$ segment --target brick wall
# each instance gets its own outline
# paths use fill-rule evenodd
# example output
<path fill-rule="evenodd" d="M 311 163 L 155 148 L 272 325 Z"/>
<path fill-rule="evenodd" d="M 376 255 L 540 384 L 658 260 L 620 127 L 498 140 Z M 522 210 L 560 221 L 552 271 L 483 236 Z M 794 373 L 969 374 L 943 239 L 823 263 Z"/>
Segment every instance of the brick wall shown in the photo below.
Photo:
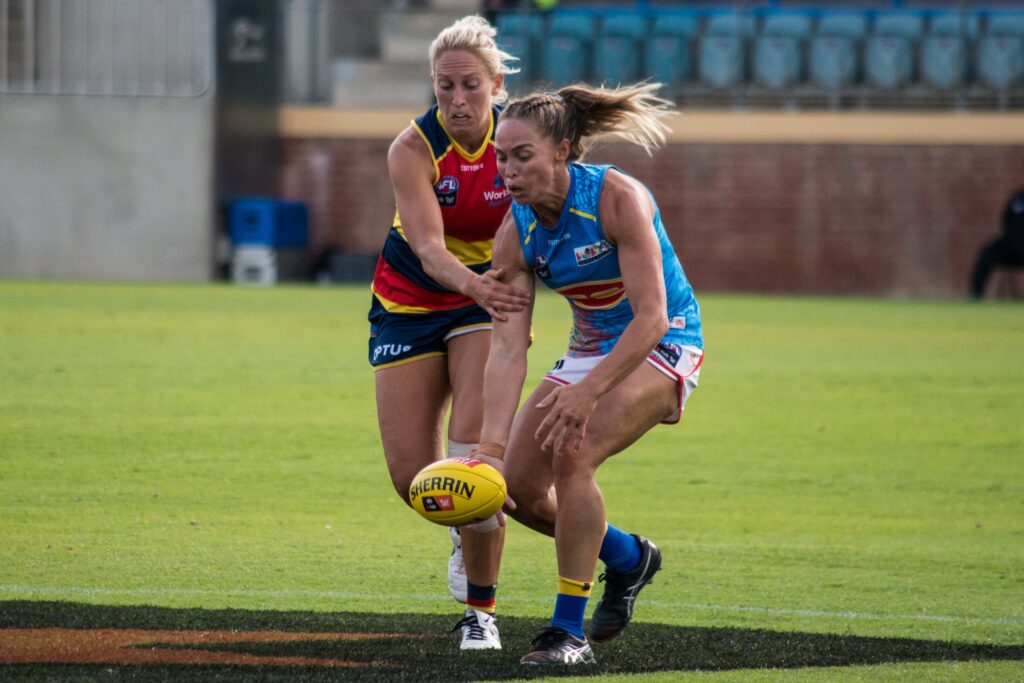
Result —
<path fill-rule="evenodd" d="M 616 163 L 649 185 L 661 207 L 665 223 L 691 280 L 699 290 L 895 296 L 958 297 L 965 295 L 968 275 L 979 246 L 996 235 L 1004 200 L 1023 181 L 1024 144 L 771 144 L 676 142 L 648 157 L 639 149 L 617 143 L 597 148 L 587 160 Z M 313 255 L 332 245 L 353 252 L 376 251 L 384 239 L 395 207 L 385 165 L 388 139 L 292 138 L 282 139 L 283 195 L 309 203 Z"/>

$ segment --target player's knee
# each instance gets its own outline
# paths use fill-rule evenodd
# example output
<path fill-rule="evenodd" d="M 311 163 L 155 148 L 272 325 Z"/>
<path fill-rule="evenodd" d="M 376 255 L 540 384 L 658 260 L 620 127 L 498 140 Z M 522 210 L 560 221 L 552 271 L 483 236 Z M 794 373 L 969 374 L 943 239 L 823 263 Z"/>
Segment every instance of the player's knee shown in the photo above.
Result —
<path fill-rule="evenodd" d="M 548 491 L 548 487 L 544 486 L 526 474 L 514 470 L 504 473 L 509 496 L 515 501 L 517 508 L 512 514 L 518 519 L 517 513 L 529 515 L 534 509 L 542 504 L 546 498 Z"/>
<path fill-rule="evenodd" d="M 594 472 L 593 460 L 586 446 L 577 451 L 569 453 L 564 451 L 553 455 L 552 460 L 552 468 L 557 488 L 558 482 L 572 479 L 578 477 L 592 477 Z"/>
<path fill-rule="evenodd" d="M 390 477 L 396 493 L 408 506 L 409 503 L 408 498 L 409 488 L 415 475 L 418 473 L 419 469 L 412 469 L 402 466 L 395 466 L 389 462 L 388 464 Z"/>

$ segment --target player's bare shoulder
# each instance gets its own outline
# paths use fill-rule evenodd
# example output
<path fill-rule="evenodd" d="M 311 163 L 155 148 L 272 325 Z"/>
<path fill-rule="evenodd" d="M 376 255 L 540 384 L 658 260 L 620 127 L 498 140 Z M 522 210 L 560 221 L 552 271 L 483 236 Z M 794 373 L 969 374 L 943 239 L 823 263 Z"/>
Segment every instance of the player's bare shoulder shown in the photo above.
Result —
<path fill-rule="evenodd" d="M 433 163 L 429 152 L 422 137 L 412 126 L 408 126 L 394 139 L 389 148 L 387 158 L 389 172 L 393 178 L 396 174 L 407 172 L 412 169 L 428 169 L 432 171 Z"/>
<path fill-rule="evenodd" d="M 618 232 L 642 219 L 645 224 L 654 218 L 654 206 L 649 193 L 641 182 L 611 167 L 606 174 L 601 194 L 599 209 L 603 225 L 608 236 L 614 238 Z"/>

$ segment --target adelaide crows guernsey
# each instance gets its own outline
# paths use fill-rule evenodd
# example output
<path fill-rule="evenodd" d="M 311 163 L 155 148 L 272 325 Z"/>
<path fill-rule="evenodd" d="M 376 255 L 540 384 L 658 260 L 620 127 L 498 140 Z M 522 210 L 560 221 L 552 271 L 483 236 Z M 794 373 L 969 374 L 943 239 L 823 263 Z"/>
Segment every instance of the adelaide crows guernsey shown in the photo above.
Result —
<path fill-rule="evenodd" d="M 609 165 L 569 164 L 570 187 L 559 221 L 552 229 L 543 226 L 530 205 L 512 204 L 512 210 L 526 262 L 546 285 L 566 298 L 573 311 L 574 323 L 567 354 L 572 357 L 604 355 L 610 352 L 633 317 L 633 312 L 626 295 L 616 246 L 607 240 L 602 227 L 599 212 L 600 195 Z M 661 249 L 669 329 L 661 341 L 703 348 L 700 311 L 692 289 L 664 229 L 660 213 L 655 203 L 655 213 L 651 228 L 656 233 Z"/>
<path fill-rule="evenodd" d="M 436 105 L 411 123 L 429 150 L 434 168 L 434 190 L 442 215 L 446 248 L 462 263 L 478 274 L 490 269 L 493 239 L 512 199 L 497 170 L 494 148 L 494 131 L 500 107 L 492 108 L 490 126 L 483 145 L 475 151 L 464 150 L 448 133 Z M 408 242 L 397 211 L 377 265 L 371 289 L 383 307 L 390 313 L 423 313 L 451 310 L 474 304 L 472 298 L 449 290 L 428 275 Z"/>

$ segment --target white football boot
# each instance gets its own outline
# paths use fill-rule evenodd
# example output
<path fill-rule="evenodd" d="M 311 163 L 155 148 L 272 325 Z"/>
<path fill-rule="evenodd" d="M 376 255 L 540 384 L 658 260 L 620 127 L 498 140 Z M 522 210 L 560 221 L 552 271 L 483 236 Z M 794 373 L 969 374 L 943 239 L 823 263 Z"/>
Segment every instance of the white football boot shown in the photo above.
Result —
<path fill-rule="evenodd" d="M 495 616 L 483 611 L 467 608 L 463 619 L 459 621 L 453 629 L 453 632 L 461 628 L 461 650 L 472 650 L 501 649 L 501 644 Z"/>
<path fill-rule="evenodd" d="M 465 604 L 467 599 L 467 577 L 462 550 L 461 539 L 457 527 L 449 527 L 453 548 L 448 563 L 448 583 L 452 597 L 461 604 Z"/>

